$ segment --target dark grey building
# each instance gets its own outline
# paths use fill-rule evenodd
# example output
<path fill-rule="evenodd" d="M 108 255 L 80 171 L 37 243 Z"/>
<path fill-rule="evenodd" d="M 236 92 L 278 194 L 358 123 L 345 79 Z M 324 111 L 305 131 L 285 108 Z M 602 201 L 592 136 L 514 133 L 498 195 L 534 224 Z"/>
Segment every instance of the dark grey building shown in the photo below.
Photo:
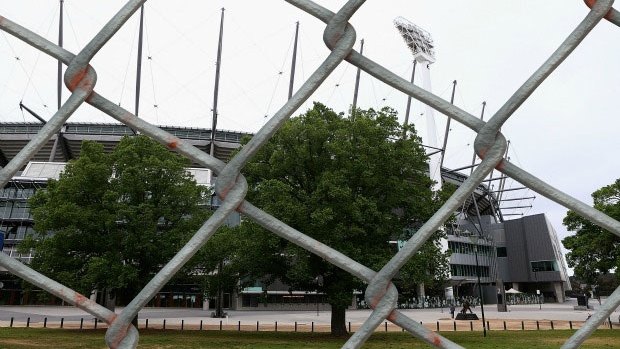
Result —
<path fill-rule="evenodd" d="M 471 217 L 460 220 L 457 227 L 448 231 L 448 248 L 453 252 L 450 259 L 454 297 L 467 296 L 477 296 L 477 276 L 475 254 L 477 250 L 480 279 L 486 303 L 496 303 L 496 296 L 501 288 L 510 289 L 532 295 L 540 293 L 546 302 L 561 302 L 565 300 L 564 291 L 570 289 L 566 263 L 560 249 L 560 243 L 556 233 L 551 224 L 543 213 L 516 219 L 499 222 L 492 216 Z"/>

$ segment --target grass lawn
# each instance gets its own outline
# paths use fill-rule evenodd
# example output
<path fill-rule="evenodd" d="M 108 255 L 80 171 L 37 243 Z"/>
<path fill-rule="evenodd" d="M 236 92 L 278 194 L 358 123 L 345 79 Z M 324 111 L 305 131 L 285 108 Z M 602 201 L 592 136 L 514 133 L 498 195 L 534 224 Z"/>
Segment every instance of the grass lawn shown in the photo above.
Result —
<path fill-rule="evenodd" d="M 168 348 L 258 349 L 275 348 L 340 348 L 345 341 L 345 338 L 333 338 L 324 333 L 310 333 L 207 331 L 141 330 L 139 348 L 161 349 Z M 70 348 L 91 348 L 102 349 L 107 348 L 104 342 L 104 330 L 75 330 L 20 328 L 0 328 L 0 349 L 49 348 L 61 349 Z M 485 339 L 480 332 L 467 332 L 445 333 L 446 337 L 468 348 L 558 348 L 575 331 L 565 330 L 553 331 L 491 331 Z M 363 348 L 377 348 L 402 349 L 431 347 L 404 333 L 376 333 Z M 591 338 L 586 341 L 582 348 L 620 348 L 620 330 L 598 330 Z"/>

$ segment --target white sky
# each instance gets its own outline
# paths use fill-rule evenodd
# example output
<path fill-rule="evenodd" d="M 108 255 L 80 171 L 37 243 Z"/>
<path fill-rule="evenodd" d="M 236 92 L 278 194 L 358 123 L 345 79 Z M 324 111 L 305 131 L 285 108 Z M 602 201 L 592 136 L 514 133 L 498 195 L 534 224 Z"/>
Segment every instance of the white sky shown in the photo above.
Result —
<path fill-rule="evenodd" d="M 146 3 L 140 117 L 156 124 L 211 128 L 216 53 L 221 7 L 226 8 L 219 106 L 218 128 L 255 133 L 285 101 L 287 96 L 295 21 L 301 21 L 295 87 L 299 87 L 329 53 L 322 41 L 323 23 L 283 1 L 196 0 L 179 2 L 151 0 Z M 476 116 L 480 114 L 482 101 L 488 101 L 484 119 L 489 118 L 548 57 L 587 14 L 588 8 L 580 1 L 469 1 L 369 0 L 351 20 L 359 39 L 365 39 L 364 54 L 406 79 L 410 78 L 412 57 L 392 23 L 394 17 L 403 16 L 430 32 L 435 40 L 437 62 L 431 66 L 432 92 L 449 101 L 453 79 L 458 81 L 455 104 Z M 620 66 L 620 29 L 603 20 L 589 35 L 582 44 L 522 106 L 505 125 L 503 132 L 511 142 L 509 155 L 512 162 L 575 197 L 589 204 L 591 192 L 620 178 L 620 164 L 618 160 L 620 119 L 615 101 L 619 96 Z M 2 32 L 0 40 L 0 121 L 35 121 L 29 114 L 22 114 L 18 107 L 20 100 L 48 120 L 56 110 L 56 61 Z M 134 111 L 138 21 L 137 12 L 91 62 L 98 73 L 96 91 L 129 110 Z M 65 47 L 76 54 L 125 2 L 118 0 L 96 1 L 65 0 Z M 0 14 L 55 42 L 58 38 L 58 0 L 53 0 L 0 1 Z M 312 101 L 319 101 L 338 111 L 346 111 L 351 105 L 356 68 L 344 62 L 296 114 L 308 109 Z M 358 104 L 361 108 L 390 106 L 398 110 L 403 121 L 407 96 L 362 73 Z M 445 165 L 455 168 L 470 164 L 475 134 L 460 124 L 452 123 Z M 567 209 L 537 195 L 532 208 L 522 212 L 547 214 L 561 238 L 567 234 L 561 223 Z M 69 121 L 113 122 L 111 118 L 85 104 Z M 410 121 L 421 123 L 422 106 L 414 102 Z M 436 114 L 439 140 L 443 139 L 446 116 Z M 335 11 L 346 2 L 341 0 L 317 1 Z M 509 192 L 508 197 L 531 196 L 529 191 Z M 504 206 L 518 206 L 530 203 L 514 201 Z M 509 181 L 507 187 L 519 187 L 518 183 Z M 63 101 L 69 93 L 64 86 Z"/>

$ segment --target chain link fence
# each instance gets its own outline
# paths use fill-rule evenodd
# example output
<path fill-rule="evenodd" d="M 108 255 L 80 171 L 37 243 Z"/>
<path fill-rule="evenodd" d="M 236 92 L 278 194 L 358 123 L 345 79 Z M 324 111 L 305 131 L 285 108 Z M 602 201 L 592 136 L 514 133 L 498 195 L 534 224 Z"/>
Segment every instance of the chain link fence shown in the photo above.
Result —
<path fill-rule="evenodd" d="M 397 309 L 397 291 L 391 280 L 399 270 L 434 232 L 455 212 L 489 173 L 494 168 L 542 195 L 570 209 L 620 237 L 620 223 L 539 179 L 503 158 L 507 141 L 499 130 L 519 107 L 580 43 L 603 18 L 620 27 L 620 13 L 612 8 L 613 0 L 585 0 L 589 9 L 583 20 L 548 59 L 486 123 L 435 95 L 412 84 L 352 49 L 356 39 L 355 30 L 347 21 L 364 4 L 364 0 L 351 0 L 335 13 L 309 0 L 286 0 L 291 4 L 326 23 L 324 40 L 331 52 L 300 88 L 228 164 L 210 156 L 186 142 L 142 120 L 94 91 L 97 75 L 89 63 L 96 54 L 146 0 L 130 0 L 79 53 L 74 54 L 0 15 L 0 28 L 68 66 L 64 78 L 66 86 L 72 93 L 68 99 L 39 132 L 0 173 L 0 186 L 4 186 L 52 136 L 56 134 L 76 109 L 86 102 L 117 120 L 165 145 L 170 149 L 213 171 L 218 177 L 214 190 L 223 203 L 185 245 L 118 315 L 69 288 L 35 271 L 5 254 L 0 254 L 0 265 L 19 277 L 88 312 L 108 324 L 105 340 L 109 348 L 136 348 L 138 341 L 138 330 L 130 323 L 138 312 L 206 242 L 224 222 L 227 216 L 236 210 L 275 234 L 296 244 L 368 283 L 365 296 L 373 311 L 362 326 L 352 335 L 342 348 L 360 348 L 378 326 L 387 320 L 403 328 L 427 343 L 440 348 L 461 348 L 461 346 L 424 327 L 417 321 L 406 316 Z M 379 80 L 415 98 L 477 132 L 474 149 L 482 161 L 471 175 L 433 216 L 381 270 L 375 271 L 290 227 L 244 199 L 248 185 L 241 173 L 245 164 L 341 63 L 345 60 Z M 620 304 L 620 287 L 608 299 L 601 307 L 561 348 L 577 348 L 603 323 Z"/>

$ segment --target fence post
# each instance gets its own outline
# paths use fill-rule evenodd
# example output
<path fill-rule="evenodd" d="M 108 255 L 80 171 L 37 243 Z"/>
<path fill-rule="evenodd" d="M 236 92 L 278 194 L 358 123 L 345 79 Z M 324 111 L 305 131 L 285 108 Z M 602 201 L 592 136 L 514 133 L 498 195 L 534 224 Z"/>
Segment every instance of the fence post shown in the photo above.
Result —
<path fill-rule="evenodd" d="M 313 334 L 314 330 L 314 322 L 312 322 L 311 325 L 311 331 Z"/>
<path fill-rule="evenodd" d="M 184 330 L 184 319 L 182 319 L 181 324 L 181 330 Z"/>
<path fill-rule="evenodd" d="M 30 316 L 29 318 L 28 316 L 27 321 L 26 327 L 28 328 L 30 324 Z"/>
<path fill-rule="evenodd" d="M 82 317 L 80 320 L 80 330 L 84 329 L 83 328 L 83 323 L 84 319 Z"/>
<path fill-rule="evenodd" d="M 148 329 L 148 325 L 149 321 L 148 319 L 149 318 L 145 319 L 145 328 Z"/>
<path fill-rule="evenodd" d="M 241 331 L 241 322 L 239 319 L 238 324 L 238 331 Z"/>
<path fill-rule="evenodd" d="M 524 330 L 524 321 L 521 321 L 521 326 L 522 324 L 521 328 L 522 326 L 522 330 Z"/>
<path fill-rule="evenodd" d="M 503 321 L 503 328 L 505 332 L 507 330 L 506 321 Z"/>
<path fill-rule="evenodd" d="M 473 331 L 473 323 L 474 322 L 470 321 L 470 331 Z"/>
<path fill-rule="evenodd" d="M 569 327 L 572 331 L 573 327 L 572 321 L 569 321 Z"/>
<path fill-rule="evenodd" d="M 490 326 L 489 321 L 486 321 L 487 332 L 488 331 L 492 330 L 490 328 Z"/>
<path fill-rule="evenodd" d="M 386 321 L 384 322 L 385 332 L 389 331 L 388 330 L 388 322 Z"/>
<path fill-rule="evenodd" d="M 256 330 L 258 333 L 259 329 L 259 321 L 257 321 L 256 326 Z"/>
<path fill-rule="evenodd" d="M 438 333 L 440 330 L 440 325 L 438 320 L 436 323 L 436 329 Z"/>
<path fill-rule="evenodd" d="M 538 319 L 536 322 L 537 331 L 538 330 L 540 330 L 539 323 Z"/>
<path fill-rule="evenodd" d="M 351 322 L 348 322 L 348 332 L 351 332 Z"/>
<path fill-rule="evenodd" d="M 221 332 L 223 327 L 222 324 L 222 320 L 220 320 L 219 323 L 219 329 Z"/>
<path fill-rule="evenodd" d="M 200 320 L 199 330 L 202 331 L 203 329 L 203 320 Z"/>
<path fill-rule="evenodd" d="M 554 330 L 554 325 L 552 320 L 550 320 L 551 330 Z"/>
<path fill-rule="evenodd" d="M 166 328 L 166 319 L 164 319 L 163 322 L 163 330 L 167 329 Z"/>
<path fill-rule="evenodd" d="M 297 321 L 295 321 L 294 326 L 294 332 L 297 332 Z"/>
<path fill-rule="evenodd" d="M 95 318 L 94 321 L 94 329 L 97 329 L 98 322 L 98 318 Z"/>
<path fill-rule="evenodd" d="M 47 317 L 44 318 L 44 323 L 43 327 L 46 328 L 47 326 Z"/>
<path fill-rule="evenodd" d="M 11 317 L 10 322 L 10 326 L 12 329 L 14 321 L 14 317 Z"/>
<path fill-rule="evenodd" d="M 614 329 L 613 328 L 612 322 L 610 317 L 608 317 L 609 325 L 610 329 Z"/>
<path fill-rule="evenodd" d="M 453 328 L 455 332 L 457 330 L 456 325 L 456 321 L 453 321 Z"/>
<path fill-rule="evenodd" d="M 276 320 L 275 322 L 275 332 L 279 331 L 278 330 L 278 324 Z"/>
<path fill-rule="evenodd" d="M 65 317 L 61 318 L 60 324 L 60 328 L 62 329 L 64 325 L 64 318 Z"/>

